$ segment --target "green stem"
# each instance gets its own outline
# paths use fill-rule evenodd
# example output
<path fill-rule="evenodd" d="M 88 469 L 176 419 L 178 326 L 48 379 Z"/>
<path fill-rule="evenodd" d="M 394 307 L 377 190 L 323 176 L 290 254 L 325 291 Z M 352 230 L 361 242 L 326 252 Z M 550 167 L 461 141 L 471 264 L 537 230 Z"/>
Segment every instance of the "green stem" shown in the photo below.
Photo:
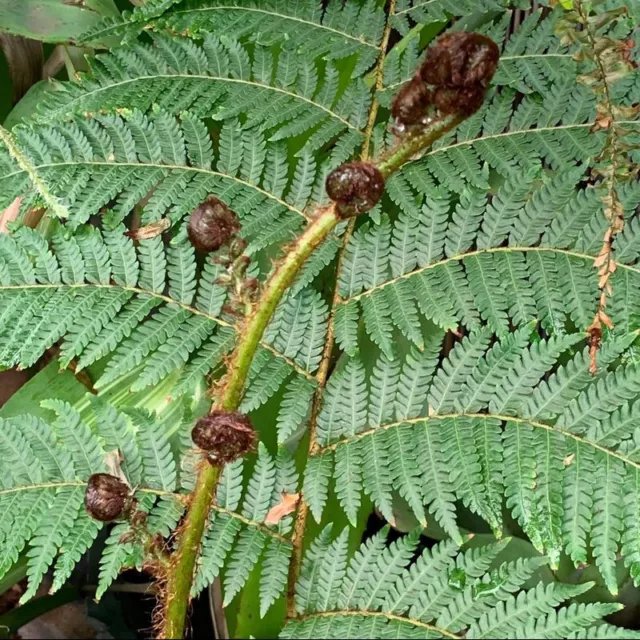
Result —
<path fill-rule="evenodd" d="M 162 622 L 162 638 L 182 638 L 183 636 L 196 561 L 218 478 L 221 469 L 205 463 L 197 478 L 188 512 L 182 528 L 178 548 L 173 556 L 172 563 L 169 569 L 166 587 L 166 608 L 164 612 L 165 618 Z"/>
<path fill-rule="evenodd" d="M 335 211 L 335 207 L 331 206 L 323 211 L 319 215 L 298 239 L 295 244 L 266 285 L 257 304 L 255 312 L 250 317 L 246 326 L 241 332 L 242 337 L 227 368 L 229 373 L 217 406 L 229 411 L 236 410 L 242 399 L 245 382 L 255 352 L 266 328 L 281 298 L 293 282 L 297 274 L 310 255 L 335 227 L 340 220 Z"/>
<path fill-rule="evenodd" d="M 255 353 L 266 328 L 279 302 L 310 255 L 327 237 L 340 220 L 334 205 L 317 211 L 317 216 L 295 243 L 266 284 L 252 314 L 239 333 L 239 340 L 227 369 L 227 375 L 221 385 L 215 406 L 230 411 L 236 411 L 241 402 L 249 369 Z M 214 496 L 215 488 L 221 469 L 204 463 L 199 472 L 186 518 L 183 525 L 167 580 L 165 608 L 160 638 L 182 638 L 194 572 L 201 540 Z M 450 115 L 435 121 L 420 134 L 405 138 L 392 153 L 377 166 L 386 178 L 464 119 L 458 115 Z"/>
<path fill-rule="evenodd" d="M 434 121 L 421 132 L 415 135 L 406 137 L 396 149 L 392 149 L 388 156 L 380 160 L 377 166 L 385 179 L 399 169 L 416 155 L 424 150 L 464 120 L 465 116 L 456 113 L 442 117 Z"/>

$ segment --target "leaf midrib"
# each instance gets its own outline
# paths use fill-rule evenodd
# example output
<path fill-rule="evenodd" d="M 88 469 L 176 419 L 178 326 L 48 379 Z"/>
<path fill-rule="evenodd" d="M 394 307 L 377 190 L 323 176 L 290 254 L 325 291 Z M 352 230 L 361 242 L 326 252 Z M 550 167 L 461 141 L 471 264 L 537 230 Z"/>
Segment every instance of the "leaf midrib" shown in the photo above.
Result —
<path fill-rule="evenodd" d="M 419 628 L 436 632 L 447 638 L 460 638 L 457 634 L 450 632 L 445 629 L 428 624 L 421 621 L 385 612 L 366 610 L 339 610 L 309 614 L 298 617 L 296 621 L 301 622 L 305 620 L 309 620 L 326 617 L 350 616 L 373 617 L 383 618 L 392 621 L 407 623 Z"/>
<path fill-rule="evenodd" d="M 49 488 L 54 489 L 59 489 L 67 487 L 86 487 L 87 481 L 77 480 L 68 481 L 62 480 L 60 481 L 50 481 L 25 485 L 16 486 L 6 489 L 0 489 L 0 496 L 15 494 L 28 491 L 43 491 Z M 210 508 L 216 512 L 225 514 L 241 522 L 246 525 L 260 530 L 272 537 L 284 543 L 290 543 L 290 538 L 281 534 L 277 531 L 270 528 L 262 522 L 256 521 L 246 517 L 235 511 L 213 504 Z M 135 491 L 160 497 L 165 496 L 171 496 L 179 498 L 181 494 L 176 491 L 149 488 L 147 487 L 137 487 Z"/>
<path fill-rule="evenodd" d="M 232 84 L 238 84 L 257 88 L 270 90 L 304 102 L 327 113 L 331 117 L 341 122 L 349 128 L 361 133 L 357 127 L 329 108 L 316 102 L 312 99 L 305 97 L 282 88 L 245 79 L 208 75 L 177 72 L 175 73 L 160 73 L 145 75 L 140 75 L 133 78 L 129 78 L 98 87 L 71 99 L 61 107 L 53 110 L 45 116 L 38 114 L 37 118 L 38 122 L 47 123 L 54 121 L 61 114 L 68 114 L 74 111 L 74 103 L 80 104 L 88 98 L 130 84 L 146 80 L 165 79 L 193 79 L 224 82 Z"/>
<path fill-rule="evenodd" d="M 307 219 L 308 217 L 306 213 L 258 186 L 252 183 L 232 175 L 210 169 L 185 165 L 175 165 L 158 163 L 144 162 L 119 161 L 111 162 L 96 160 L 83 160 L 77 162 L 67 161 L 53 162 L 34 165 L 35 170 L 54 168 L 85 166 L 123 167 L 142 168 L 164 169 L 168 171 L 180 171 L 198 173 L 227 179 L 257 191 L 263 195 L 275 201 L 289 210 Z M 23 168 L 0 176 L 0 181 L 26 172 Z"/>
<path fill-rule="evenodd" d="M 182 10 L 173 12 L 170 16 L 184 15 L 192 13 L 204 13 L 205 11 L 226 10 L 241 10 L 249 12 L 260 13 L 272 16 L 280 19 L 293 21 L 331 32 L 347 39 L 352 40 L 376 50 L 380 49 L 379 45 L 376 45 L 370 42 L 334 28 L 325 25 L 319 22 L 315 22 L 295 16 L 284 14 L 255 7 L 251 7 L 232 5 L 220 5 L 213 7 L 202 7 L 194 9 Z M 135 23 L 120 22 L 91 33 L 88 42 L 96 41 L 104 34 L 121 29 Z M 147 22 L 152 26 L 158 17 L 155 17 L 148 21 L 143 20 L 139 22 Z"/>
<path fill-rule="evenodd" d="M 394 285 L 403 280 L 408 279 L 419 274 L 455 261 L 461 261 L 470 256 L 478 256 L 483 254 L 498 253 L 550 252 L 570 256 L 593 262 L 598 257 L 596 256 L 568 249 L 540 246 L 509 246 L 505 247 L 492 247 L 483 249 L 479 249 L 456 255 L 434 262 L 397 277 L 388 280 L 380 284 L 370 288 L 358 294 L 341 299 L 340 303 L 345 305 L 351 301 L 360 299 L 371 295 L 375 292 L 388 286 Z M 616 267 L 640 273 L 640 267 L 621 263 L 616 263 Z"/>
<path fill-rule="evenodd" d="M 313 457 L 335 449 L 353 441 L 357 441 L 381 431 L 384 431 L 404 425 L 412 425 L 433 422 L 440 422 L 453 418 L 462 418 L 466 417 L 498 420 L 505 424 L 512 423 L 530 426 L 534 428 L 538 428 L 557 433 L 562 436 L 591 447 L 603 453 L 607 456 L 618 459 L 623 463 L 640 470 L 640 462 L 635 461 L 617 451 L 612 450 L 597 443 L 554 425 L 523 417 L 489 413 L 471 413 L 457 412 L 455 413 L 439 414 L 431 416 L 423 416 L 399 421 L 368 429 L 319 448 Z"/>

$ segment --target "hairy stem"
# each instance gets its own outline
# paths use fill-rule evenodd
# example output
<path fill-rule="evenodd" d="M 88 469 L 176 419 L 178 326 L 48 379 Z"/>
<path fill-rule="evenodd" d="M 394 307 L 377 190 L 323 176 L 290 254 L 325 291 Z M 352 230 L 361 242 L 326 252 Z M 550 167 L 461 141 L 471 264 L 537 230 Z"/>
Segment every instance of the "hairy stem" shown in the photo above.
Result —
<path fill-rule="evenodd" d="M 323 210 L 297 241 L 268 281 L 253 312 L 240 334 L 240 338 L 228 368 L 228 372 L 215 406 L 230 411 L 237 409 L 242 399 L 245 383 L 253 357 L 265 330 L 280 300 L 292 283 L 300 269 L 314 250 L 329 234 L 340 220 L 333 205 Z M 200 545 L 213 499 L 216 485 L 221 469 L 206 463 L 200 468 L 188 511 L 169 572 L 166 588 L 166 599 L 161 638 L 181 638 L 183 635 L 195 567 Z"/>
<path fill-rule="evenodd" d="M 299 238 L 273 275 L 267 282 L 254 311 L 241 333 L 241 338 L 228 366 L 229 373 L 223 387 L 217 406 L 230 411 L 238 407 L 242 399 L 245 384 L 250 365 L 261 338 L 280 300 L 295 278 L 297 274 L 310 255 L 335 227 L 340 220 L 333 205 L 320 212 L 318 216 Z"/>
<path fill-rule="evenodd" d="M 172 557 L 172 561 L 168 574 L 166 588 L 166 600 L 163 614 L 161 638 L 183 638 L 184 629 L 196 561 L 218 478 L 220 473 L 220 468 L 205 464 L 198 475 L 187 514 L 181 531 L 178 548 Z"/>
<path fill-rule="evenodd" d="M 598 269 L 598 283 L 600 294 L 597 310 L 588 331 L 590 335 L 590 371 L 594 376 L 597 372 L 597 352 L 599 348 L 603 323 L 613 329 L 612 324 L 605 311 L 608 299 L 613 295 L 610 279 L 616 268 L 613 245 L 615 236 L 624 229 L 624 209 L 617 191 L 617 182 L 625 172 L 620 170 L 629 163 L 616 119 L 616 110 L 607 76 L 607 71 L 603 55 L 611 56 L 610 51 L 602 47 L 589 19 L 589 13 L 581 0 L 575 0 L 575 11 L 584 29 L 597 71 L 602 91 L 602 98 L 598 103 L 599 116 L 596 121 L 598 127 L 606 125 L 608 129 L 608 142 L 603 153 L 609 163 L 607 170 L 603 172 L 606 194 L 602 197 L 604 212 L 609 224 L 604 234 L 602 246 L 595 264 Z M 618 62 L 623 62 L 620 55 Z"/>
<path fill-rule="evenodd" d="M 396 148 L 391 150 L 387 156 L 381 159 L 377 166 L 380 171 L 386 179 L 405 164 L 414 158 L 412 157 L 424 150 L 464 120 L 466 116 L 456 113 L 445 116 L 434 121 L 419 134 L 408 137 Z"/>

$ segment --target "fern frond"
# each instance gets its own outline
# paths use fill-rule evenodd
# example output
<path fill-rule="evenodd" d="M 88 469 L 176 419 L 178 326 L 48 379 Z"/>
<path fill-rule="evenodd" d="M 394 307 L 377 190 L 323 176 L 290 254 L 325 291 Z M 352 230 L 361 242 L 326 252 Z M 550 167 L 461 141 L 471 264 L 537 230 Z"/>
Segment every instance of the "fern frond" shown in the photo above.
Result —
<path fill-rule="evenodd" d="M 356 54 L 358 61 L 357 71 L 362 72 L 371 66 L 376 59 L 385 16 L 372 2 L 361 6 L 345 6 L 333 1 L 325 13 L 312 4 L 289 5 L 270 0 L 262 0 L 257 2 L 232 4 L 214 1 L 205 3 L 182 3 L 180 7 L 167 11 L 174 0 L 165 0 L 154 4 L 159 5 L 151 10 L 139 11 L 137 7 L 129 14 L 124 14 L 120 20 L 107 19 L 82 35 L 80 39 L 86 43 L 99 42 L 106 37 L 117 36 L 128 39 L 145 28 L 159 29 L 165 26 L 174 32 L 195 34 L 203 32 L 223 33 L 237 39 L 254 38 L 257 30 L 261 32 L 261 43 L 273 43 L 281 40 L 283 28 L 291 34 L 291 50 L 327 57 L 331 59 L 342 59 Z M 287 75 L 290 85 L 296 80 Z"/>
<path fill-rule="evenodd" d="M 357 624 L 358 634 L 367 637 L 534 637 L 566 637 L 589 629 L 605 616 L 621 607 L 616 604 L 570 604 L 555 611 L 556 607 L 591 588 L 593 583 L 574 585 L 538 582 L 535 587 L 523 591 L 525 584 L 547 560 L 541 557 L 490 566 L 506 543 L 471 549 L 454 557 L 456 549 L 447 542 L 438 543 L 431 551 L 423 551 L 414 562 L 411 557 L 419 536 L 415 533 L 406 535 L 390 544 L 386 542 L 386 531 L 376 534 L 348 558 L 343 534 L 331 541 L 331 529 L 326 527 L 305 555 L 303 570 L 296 587 L 297 617 L 287 623 L 280 637 L 351 637 Z M 410 593 L 410 584 L 415 588 L 419 582 L 422 586 L 417 601 L 406 613 L 406 604 L 389 607 L 389 597 L 396 598 L 400 588 Z M 395 576 L 395 587 L 391 584 L 390 575 Z M 377 591 L 381 586 L 384 597 Z"/>
<path fill-rule="evenodd" d="M 110 531 L 100 563 L 97 597 L 102 595 L 123 569 L 142 567 L 154 536 L 170 540 L 186 506 L 177 491 L 179 462 L 163 425 L 149 411 L 129 408 L 124 414 L 97 397 L 92 403 L 96 418 L 94 431 L 70 405 L 54 400 L 43 402 L 43 407 L 51 409 L 59 416 L 52 426 L 34 416 L 21 416 L 3 421 L 1 431 L 8 452 L 16 451 L 16 456 L 7 458 L 0 489 L 0 504 L 5 515 L 1 532 L 0 574 L 6 573 L 26 545 L 28 586 L 23 601 L 33 597 L 46 571 L 54 567 L 53 591 L 59 589 L 69 577 L 75 565 L 90 546 L 104 524 L 90 517 L 84 507 L 85 487 L 90 474 L 104 470 L 105 453 L 118 449 L 123 457 L 121 467 L 134 493 L 133 509 L 147 513 L 142 525 L 120 520 Z M 269 510 L 281 501 L 283 492 L 294 493 L 298 490 L 298 476 L 291 456 L 283 452 L 274 459 L 261 444 L 258 461 L 244 490 L 242 461 L 226 466 L 201 552 L 193 593 L 197 593 L 208 585 L 225 566 L 224 586 L 226 600 L 230 601 L 244 585 L 264 548 L 266 556 L 261 580 L 264 585 L 262 608 L 263 615 L 280 596 L 286 584 L 286 569 L 292 548 L 288 535 L 292 524 L 290 517 L 274 525 L 264 523 Z"/>
<path fill-rule="evenodd" d="M 93 401 L 97 416 L 95 432 L 76 410 L 66 402 L 52 399 L 40 404 L 57 416 L 52 424 L 30 415 L 18 416 L 2 422 L 3 449 L 6 453 L 0 492 L 0 500 L 5 516 L 1 533 L 0 574 L 5 574 L 26 545 L 28 586 L 22 601 L 30 599 L 35 594 L 44 575 L 54 566 L 52 591 L 58 590 L 69 577 L 75 565 L 90 546 L 104 524 L 89 517 L 84 508 L 85 486 L 91 474 L 105 471 L 105 454 L 118 448 L 123 455 L 122 471 L 135 489 L 136 505 L 149 512 L 146 525 L 150 533 L 168 537 L 182 515 L 183 505 L 171 492 L 170 480 L 156 483 L 154 473 L 166 478 L 175 477 L 175 458 L 151 415 L 144 414 L 145 421 L 137 435 L 148 434 L 137 443 L 135 432 L 127 417 L 103 401 Z M 119 544 L 120 537 L 130 531 L 128 523 L 121 522 L 114 527 L 101 561 L 98 598 L 123 567 L 141 565 L 144 545 L 134 538 L 125 544 Z M 153 503 L 157 493 L 164 496 L 154 508 Z"/>
<path fill-rule="evenodd" d="M 336 316 L 349 319 L 348 332 L 339 333 L 339 342 L 351 355 L 356 348 L 355 311 L 359 307 L 367 333 L 388 356 L 399 334 L 420 346 L 420 336 L 407 330 L 410 323 L 415 328 L 419 314 L 448 330 L 461 325 L 472 331 L 484 322 L 499 335 L 505 334 L 510 322 L 520 327 L 538 318 L 549 333 L 559 334 L 589 326 L 597 305 L 598 289 L 591 267 L 599 253 L 607 223 L 602 216 L 602 204 L 596 189 L 582 186 L 604 142 L 604 136 L 592 131 L 596 98 L 592 90 L 576 81 L 580 70 L 569 47 L 554 32 L 563 15 L 562 7 L 549 12 L 533 11 L 504 44 L 500 68 L 493 81 L 496 89 L 480 111 L 389 180 L 388 191 L 392 203 L 383 203 L 383 221 L 376 236 L 364 226 L 350 238 L 339 275 L 341 297 Z M 637 254 L 623 235 L 614 240 L 622 248 L 617 263 L 622 298 L 613 303 L 613 322 L 634 323 L 637 315 L 635 296 L 624 295 L 637 271 Z M 418 60 L 413 32 L 388 56 L 381 100 L 388 106 L 394 91 L 414 73 Z M 418 22 L 444 18 L 443 3 L 399 3 L 391 23 L 407 32 L 414 11 Z M 385 255 L 387 248 L 378 242 L 383 226 L 386 230 L 391 220 L 390 264 L 369 271 L 375 278 L 365 276 L 371 255 Z M 486 22 L 485 29 L 500 41 L 505 37 L 507 12 L 502 21 Z M 621 197 L 628 217 L 632 217 L 633 203 Z M 637 191 L 637 181 L 620 187 L 620 191 Z M 488 171 L 502 178 L 489 187 Z M 461 16 L 471 7 L 464 3 L 454 9 Z M 632 116 L 625 124 L 634 132 L 637 124 Z"/>
<path fill-rule="evenodd" d="M 226 466 L 217 491 L 217 499 L 211 514 L 199 558 L 197 572 L 192 591 L 193 596 L 212 583 L 225 566 L 223 583 L 225 602 L 229 603 L 243 587 L 264 551 L 264 558 L 261 564 L 261 616 L 265 613 L 280 596 L 286 585 L 286 569 L 292 550 L 290 540 L 279 532 L 280 526 L 268 525 L 264 522 L 270 508 L 281 502 L 281 491 L 296 492 L 298 479 L 295 469 L 291 475 L 291 458 L 285 454 L 274 459 L 261 442 L 256 465 L 243 493 L 243 465 L 241 460 Z"/>
<path fill-rule="evenodd" d="M 52 193 L 64 198 L 70 211 L 69 220 L 74 227 L 85 222 L 114 200 L 113 208 L 105 217 L 109 228 L 113 228 L 129 214 L 136 204 L 152 193 L 144 205 L 143 221 L 151 222 L 167 216 L 173 224 L 179 222 L 210 193 L 218 193 L 238 214 L 243 224 L 243 233 L 254 245 L 253 252 L 283 237 L 266 242 L 258 238 L 265 230 L 265 224 L 275 232 L 276 226 L 286 222 L 292 231 L 301 227 L 305 218 L 304 210 L 309 195 L 295 176 L 285 182 L 285 189 L 277 195 L 271 191 L 264 155 L 256 157 L 251 146 L 261 135 L 256 129 L 246 129 L 245 135 L 235 142 L 233 164 L 225 156 L 225 133 L 238 126 L 237 121 L 228 120 L 223 127 L 219 146 L 215 154 L 205 125 L 190 114 L 178 120 L 165 111 L 156 108 L 151 119 L 133 109 L 129 117 L 103 116 L 84 121 L 79 115 L 71 124 L 22 125 L 14 129 L 16 143 L 25 146 L 25 154 L 29 154 L 41 180 L 48 185 Z M 7 166 L 0 175 L 0 203 L 9 204 L 17 195 L 27 191 L 26 175 L 20 167 Z M 63 156 L 44 138 L 34 133 L 42 127 L 60 135 L 66 131 L 85 152 L 81 155 Z M 137 120 L 147 121 L 149 139 L 159 142 L 159 149 L 151 155 L 147 138 L 142 141 L 137 133 Z M 205 138 L 199 141 L 208 150 L 194 151 L 191 131 L 195 126 Z M 318 174 L 313 165 L 305 167 L 305 185 L 315 180 Z M 262 143 L 269 152 L 276 143 L 265 143 L 263 138 Z M 67 183 L 70 175 L 75 181 L 72 190 Z M 162 146 L 163 136 L 169 136 Z"/>
<path fill-rule="evenodd" d="M 315 126 L 330 127 L 334 136 L 345 132 L 358 144 L 371 94 L 359 77 L 377 55 L 377 45 L 363 47 L 366 52 L 347 90 L 340 90 L 333 60 L 321 71 L 298 55 L 296 43 L 277 38 L 283 47 L 276 64 L 271 52 L 271 45 L 252 43 L 251 51 L 235 37 L 247 34 L 229 32 L 218 38 L 218 30 L 199 34 L 200 42 L 159 32 L 153 34 L 153 45 L 133 45 L 124 56 L 119 52 L 97 56 L 91 63 L 91 73 L 76 82 L 62 85 L 49 98 L 37 117 L 40 122 L 52 122 L 75 113 L 95 112 L 105 107 L 147 110 L 153 104 L 174 114 L 187 110 L 198 118 L 211 117 L 220 121 L 243 113 L 247 115 L 246 130 L 257 124 L 263 129 L 275 129 L 271 138 L 276 140 L 294 136 Z M 176 140 L 180 130 L 161 112 L 151 125 L 160 131 L 160 139 L 171 140 L 173 126 Z M 244 13 L 264 23 L 265 12 L 256 12 L 252 15 L 245 9 Z M 336 33 L 334 29 L 317 26 L 325 32 Z M 301 21 L 293 19 L 291 26 L 298 26 Z M 295 41 L 302 35 L 297 29 Z"/>
<path fill-rule="evenodd" d="M 571 206 L 583 199 L 585 191 L 575 189 L 581 170 L 562 173 L 562 179 L 531 191 L 531 182 L 520 176 L 516 182 L 506 182 L 490 200 L 483 200 L 477 215 L 482 219 L 482 226 L 470 237 L 463 238 L 462 222 L 456 210 L 450 215 L 440 199 L 436 210 L 426 196 L 423 208 L 414 207 L 411 226 L 407 226 L 406 218 L 401 215 L 389 231 L 387 222 L 375 234 L 357 231 L 349 242 L 339 280 L 342 298 L 337 309 L 340 344 L 351 354 L 357 343 L 357 309 L 361 311 L 366 331 L 387 355 L 392 356 L 395 331 L 421 347 L 422 336 L 416 329 L 420 315 L 448 330 L 461 325 L 474 331 L 483 320 L 498 335 L 506 334 L 509 320 L 520 327 L 538 317 L 547 331 L 560 335 L 575 326 L 583 330 L 589 325 L 597 304 L 598 291 L 592 268 L 599 246 L 596 242 L 589 248 L 577 248 L 578 240 L 558 246 L 546 244 L 544 231 L 555 219 L 538 220 L 531 228 L 536 237 L 518 236 L 529 233 L 521 225 L 535 216 L 530 209 L 548 212 Z M 621 299 L 613 307 L 612 320 L 634 328 L 639 314 L 637 298 L 630 294 L 629 286 L 638 273 L 637 256 L 627 251 L 621 256 L 629 256 L 629 263 L 617 262 L 618 270 L 611 278 L 612 288 L 619 282 Z M 396 252 L 391 272 L 379 256 L 386 256 L 389 249 Z M 444 255 L 444 251 L 454 251 L 453 238 L 460 240 L 461 253 Z M 379 266 L 364 276 L 374 254 Z M 510 246 L 501 244 L 510 234 L 512 239 Z M 594 209 L 590 219 L 600 216 L 599 209 Z M 396 237 L 402 242 L 394 250 Z"/>
<path fill-rule="evenodd" d="M 80 370 L 112 352 L 111 358 L 95 387 L 101 387 L 141 366 L 140 373 L 132 388 L 138 390 L 157 383 L 183 367 L 190 381 L 202 379 L 217 365 L 230 343 L 233 325 L 219 316 L 227 291 L 215 281 L 215 265 L 209 261 L 198 277 L 194 252 L 184 244 L 164 249 L 156 238 L 134 245 L 120 227 L 110 233 L 95 231 L 66 239 L 58 235 L 51 248 L 39 247 L 48 264 L 47 273 L 54 276 L 52 281 L 43 271 L 36 279 L 38 260 L 33 265 L 26 233 L 18 234 L 18 240 L 5 236 L 0 249 L 0 260 L 7 265 L 21 265 L 21 270 L 13 272 L 9 281 L 0 284 L 0 295 L 7 319 L 16 318 L 17 324 L 5 324 L 0 336 L 0 358 L 7 365 L 30 366 L 48 348 L 63 337 L 61 364 L 65 366 L 77 357 Z M 283 382 L 293 369 L 308 377 L 317 368 L 326 325 L 326 308 L 320 298 L 307 289 L 288 301 L 290 308 L 301 308 L 308 303 L 313 311 L 294 321 L 285 311 L 285 324 L 272 334 L 267 354 L 280 369 Z M 183 379 L 177 391 L 191 390 Z"/>
<path fill-rule="evenodd" d="M 436 334 L 424 353 L 409 352 L 402 367 L 382 356 L 368 377 L 358 359 L 350 360 L 330 378 L 318 420 L 320 449 L 310 457 L 305 474 L 304 495 L 316 519 L 320 519 L 327 497 L 330 476 L 334 478 L 337 496 L 350 521 L 355 521 L 364 491 L 387 519 L 392 519 L 392 490 L 398 491 L 421 522 L 427 508 L 455 541 L 462 542 L 456 521 L 455 502 L 459 500 L 487 521 L 499 535 L 502 528 L 502 498 L 539 551 L 546 554 L 554 567 L 564 549 L 576 564 L 585 560 L 587 545 L 591 545 L 610 590 L 616 591 L 613 564 L 621 548 L 629 553 L 625 560 L 635 576 L 638 555 L 632 541 L 636 523 L 638 454 L 626 452 L 634 441 L 633 423 L 638 393 L 635 364 L 617 366 L 610 372 L 603 371 L 594 379 L 587 371 L 588 353 L 580 350 L 566 365 L 556 366 L 561 354 L 581 339 L 574 333 L 527 345 L 532 327 L 525 327 L 495 343 L 483 360 L 473 349 L 484 351 L 492 335 L 479 331 L 457 344 L 434 375 L 441 338 Z M 630 337 L 604 343 L 602 364 L 613 366 Z M 395 393 L 395 415 L 380 407 L 381 397 L 387 400 Z M 556 402 L 564 393 L 579 398 L 585 384 L 585 401 Z M 580 425 L 588 418 L 593 428 L 578 427 L 576 412 L 581 412 Z"/>

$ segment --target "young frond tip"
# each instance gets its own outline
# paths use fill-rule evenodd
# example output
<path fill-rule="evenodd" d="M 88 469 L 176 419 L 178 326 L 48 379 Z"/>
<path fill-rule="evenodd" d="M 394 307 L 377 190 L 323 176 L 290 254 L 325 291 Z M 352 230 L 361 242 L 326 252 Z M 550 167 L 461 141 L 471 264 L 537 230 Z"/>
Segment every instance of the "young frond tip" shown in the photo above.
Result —
<path fill-rule="evenodd" d="M 485 91 L 496 71 L 500 53 L 498 46 L 488 37 L 474 33 L 457 32 L 443 36 L 436 41 L 435 45 L 429 48 L 426 58 L 418 73 L 423 81 L 436 86 L 433 98 L 434 105 L 442 115 L 457 113 L 469 115 L 478 110 L 483 103 Z"/>
<path fill-rule="evenodd" d="M 118 518 L 125 510 L 126 505 L 129 498 L 129 487 L 117 477 L 106 473 L 97 473 L 90 476 L 85 493 L 85 506 L 87 511 L 92 518 L 104 522 L 112 521 Z"/>
<path fill-rule="evenodd" d="M 435 44 L 428 49 L 426 57 L 418 73 L 424 82 L 440 87 L 457 88 L 479 85 L 486 88 L 491 80 L 496 70 L 500 54 L 499 47 L 489 38 L 478 33 L 457 32 L 444 35 L 437 40 Z"/>
<path fill-rule="evenodd" d="M 383 176 L 375 165 L 365 162 L 350 162 L 339 166 L 328 175 L 325 186 L 330 199 L 336 202 L 338 212 L 342 218 L 354 216 L 370 210 L 377 204 L 383 194 L 385 185 Z"/>
<path fill-rule="evenodd" d="M 425 84 L 419 76 L 414 76 L 410 81 L 403 85 L 396 95 L 391 106 L 391 113 L 397 123 L 408 126 L 424 124 L 428 124 L 428 111 L 433 102 L 433 97 L 431 89 Z"/>
<path fill-rule="evenodd" d="M 225 244 L 240 231 L 240 225 L 236 216 L 226 204 L 211 194 L 206 200 L 193 210 L 190 216 L 187 229 L 189 240 L 196 249 L 208 253 L 216 250 Z"/>
<path fill-rule="evenodd" d="M 458 32 L 442 36 L 428 50 L 425 60 L 412 79 L 399 90 L 391 106 L 391 113 L 398 125 L 411 127 L 428 124 L 431 105 L 442 115 L 460 113 L 468 116 L 478 110 L 484 101 L 485 90 L 495 73 L 500 53 L 498 46 L 490 39 L 485 36 L 474 33 Z"/>
<path fill-rule="evenodd" d="M 214 465 L 225 465 L 255 449 L 256 433 L 247 415 L 237 412 L 229 412 L 216 410 L 199 419 L 192 430 L 192 440 L 201 449 L 206 452 L 208 460 Z"/>

